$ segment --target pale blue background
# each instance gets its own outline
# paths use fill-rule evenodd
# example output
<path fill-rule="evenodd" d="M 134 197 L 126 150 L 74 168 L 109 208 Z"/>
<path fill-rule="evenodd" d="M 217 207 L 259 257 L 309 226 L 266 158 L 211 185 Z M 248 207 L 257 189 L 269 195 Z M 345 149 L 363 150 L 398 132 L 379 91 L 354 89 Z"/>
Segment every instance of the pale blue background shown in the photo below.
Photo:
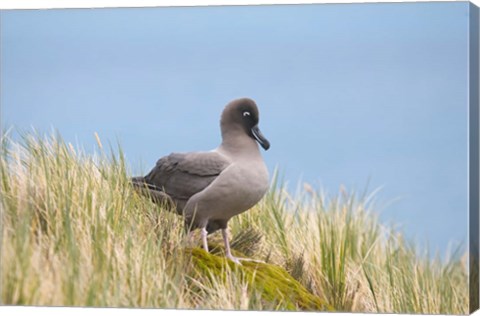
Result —
<path fill-rule="evenodd" d="M 431 3 L 175 8 L 1 11 L 1 100 L 3 125 L 26 129 L 33 127 L 41 131 L 49 131 L 51 127 L 58 129 L 67 141 L 80 144 L 90 151 L 95 145 L 94 131 L 98 132 L 104 142 L 120 142 L 133 172 L 148 171 L 159 157 L 174 151 L 211 150 L 219 143 L 219 115 L 225 104 L 235 97 L 248 96 L 257 101 L 261 112 L 261 128 L 273 146 L 263 155 L 271 171 L 278 165 L 293 191 L 300 180 L 307 181 L 329 193 L 336 193 L 343 183 L 347 189 L 364 190 L 368 182 L 370 190 L 383 186 L 377 198 L 383 221 L 399 223 L 411 237 L 422 243 L 428 240 L 431 250 L 445 251 L 449 242 L 467 242 L 467 106 L 468 3 Z"/>

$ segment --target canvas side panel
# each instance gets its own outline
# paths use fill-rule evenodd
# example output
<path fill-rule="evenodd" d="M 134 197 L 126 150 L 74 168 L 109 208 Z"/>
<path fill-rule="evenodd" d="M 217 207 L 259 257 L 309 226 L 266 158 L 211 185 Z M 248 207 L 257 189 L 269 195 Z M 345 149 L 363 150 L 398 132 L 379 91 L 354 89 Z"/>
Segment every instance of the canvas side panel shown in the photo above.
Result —
<path fill-rule="evenodd" d="M 469 31 L 469 249 L 470 254 L 469 267 L 469 295 L 470 305 L 469 310 L 471 314 L 479 308 L 479 89 L 479 12 L 479 8 L 470 2 Z"/>

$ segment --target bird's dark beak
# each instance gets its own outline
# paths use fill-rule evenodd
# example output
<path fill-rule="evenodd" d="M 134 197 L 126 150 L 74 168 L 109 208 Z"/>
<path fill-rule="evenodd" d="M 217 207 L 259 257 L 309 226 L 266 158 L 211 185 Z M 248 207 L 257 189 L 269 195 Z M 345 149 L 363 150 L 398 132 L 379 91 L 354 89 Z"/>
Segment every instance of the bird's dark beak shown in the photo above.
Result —
<path fill-rule="evenodd" d="M 264 136 L 261 132 L 257 124 L 251 128 L 251 130 L 252 134 L 256 141 L 266 150 L 268 150 L 270 146 L 270 144 L 269 142 Z"/>

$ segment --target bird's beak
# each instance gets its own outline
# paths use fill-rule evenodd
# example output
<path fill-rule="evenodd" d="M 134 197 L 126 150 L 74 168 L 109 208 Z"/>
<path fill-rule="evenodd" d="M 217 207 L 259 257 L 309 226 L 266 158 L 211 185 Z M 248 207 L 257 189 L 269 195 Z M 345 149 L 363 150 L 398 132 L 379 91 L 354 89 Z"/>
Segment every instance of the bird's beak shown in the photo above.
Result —
<path fill-rule="evenodd" d="M 261 132 L 257 124 L 251 128 L 251 130 L 252 134 L 257 142 L 266 150 L 268 150 L 270 146 L 270 144 L 269 142 L 264 136 Z"/>

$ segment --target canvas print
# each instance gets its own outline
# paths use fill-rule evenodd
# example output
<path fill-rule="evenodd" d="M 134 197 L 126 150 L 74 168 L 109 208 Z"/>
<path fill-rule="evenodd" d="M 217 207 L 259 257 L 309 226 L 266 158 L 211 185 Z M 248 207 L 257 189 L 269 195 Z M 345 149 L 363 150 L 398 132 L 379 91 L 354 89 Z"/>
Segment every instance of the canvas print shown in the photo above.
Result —
<path fill-rule="evenodd" d="M 1 305 L 193 309 L 438 314 L 467 314 L 478 309 L 478 8 L 469 2 L 428 2 L 418 3 L 325 4 L 34 10 L 4 10 L 0 12 L 1 146 L 0 164 L 1 220 Z"/>

